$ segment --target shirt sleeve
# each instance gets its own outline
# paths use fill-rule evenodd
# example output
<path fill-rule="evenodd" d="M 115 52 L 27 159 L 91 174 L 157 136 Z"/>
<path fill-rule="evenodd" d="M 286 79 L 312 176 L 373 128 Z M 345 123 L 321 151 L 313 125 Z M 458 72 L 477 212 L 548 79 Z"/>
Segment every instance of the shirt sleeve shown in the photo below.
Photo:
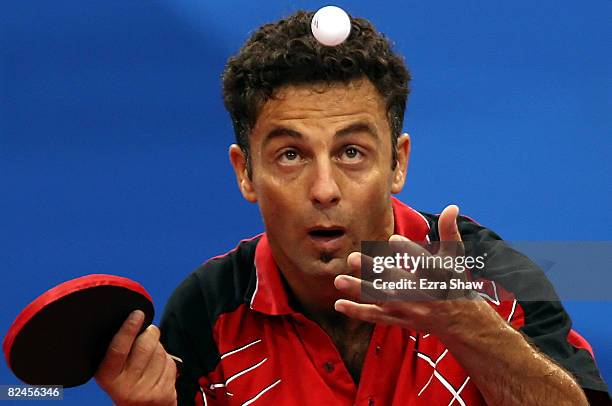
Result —
<path fill-rule="evenodd" d="M 514 250 L 495 233 L 468 218 L 460 217 L 458 224 L 463 240 L 469 243 L 479 251 L 486 249 L 487 253 L 486 268 L 486 278 L 492 280 L 506 290 L 513 294 L 521 308 L 524 320 L 519 330 L 525 335 L 532 344 L 572 374 L 591 399 L 609 399 L 608 389 L 599 372 L 585 339 L 583 346 L 577 345 L 576 335 L 571 328 L 573 323 L 556 294 L 552 285 L 538 265 L 524 255 Z M 545 296 L 554 300 L 536 300 Z"/>
<path fill-rule="evenodd" d="M 219 364 L 219 354 L 213 339 L 212 331 L 205 301 L 196 276 L 192 274 L 176 289 L 168 301 L 165 308 L 160 325 L 161 335 L 160 340 L 166 351 L 182 360 L 182 366 L 176 381 L 176 388 L 178 400 L 178 405 L 195 405 L 218 406 L 225 405 L 225 398 L 215 399 L 214 392 L 210 392 L 208 374 Z"/>

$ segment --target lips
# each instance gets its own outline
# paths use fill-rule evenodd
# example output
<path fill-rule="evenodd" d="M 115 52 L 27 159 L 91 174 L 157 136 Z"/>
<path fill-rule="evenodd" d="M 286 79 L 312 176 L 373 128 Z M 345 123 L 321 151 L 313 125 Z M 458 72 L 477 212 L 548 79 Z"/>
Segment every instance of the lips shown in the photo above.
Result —
<path fill-rule="evenodd" d="M 342 241 L 346 234 L 345 228 L 339 226 L 335 226 L 316 226 L 308 229 L 308 239 L 319 249 L 329 251 L 333 251 L 338 249 L 341 247 Z"/>

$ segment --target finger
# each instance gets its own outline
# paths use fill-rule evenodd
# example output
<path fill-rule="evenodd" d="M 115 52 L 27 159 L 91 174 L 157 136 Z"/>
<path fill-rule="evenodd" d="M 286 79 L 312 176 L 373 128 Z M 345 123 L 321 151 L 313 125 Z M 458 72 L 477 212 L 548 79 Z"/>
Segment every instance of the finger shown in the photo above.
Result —
<path fill-rule="evenodd" d="M 164 369 L 156 385 L 156 386 L 165 393 L 167 391 L 171 393 L 175 390 L 175 384 L 177 376 L 177 369 L 175 361 L 168 355 L 167 355 Z"/>
<path fill-rule="evenodd" d="M 375 301 L 375 298 L 380 297 L 379 293 L 372 292 L 369 285 L 365 284 L 361 284 L 361 282 L 370 282 L 381 275 L 373 272 L 374 263 L 373 258 L 360 252 L 352 252 L 347 259 L 347 263 L 353 274 L 359 276 L 361 279 L 355 277 L 351 275 L 343 275 L 351 278 L 352 279 L 344 280 L 340 279 L 341 287 L 346 290 L 346 293 L 350 294 L 353 299 L 359 299 L 359 290 L 362 289 L 361 293 L 376 293 L 368 298 L 370 302 Z"/>
<path fill-rule="evenodd" d="M 373 260 L 370 256 L 363 254 L 359 252 L 351 252 L 347 258 L 347 264 L 351 270 L 353 275 L 362 276 L 362 269 L 366 269 L 371 271 L 374 265 Z"/>
<path fill-rule="evenodd" d="M 394 249 L 408 253 L 410 257 L 407 262 L 408 268 L 413 278 L 419 287 L 421 279 L 437 281 L 445 279 L 443 274 L 437 270 L 435 261 L 430 262 L 430 259 L 436 256 L 439 249 L 439 242 L 431 243 L 424 243 L 418 244 L 401 235 L 392 235 L 389 240 L 390 244 L 394 246 Z M 431 299 L 430 295 L 419 296 L 417 295 L 408 295 L 404 294 L 403 297 L 412 296 L 416 299 L 422 299 L 426 300 Z M 404 276 L 396 275 L 396 278 Z"/>
<path fill-rule="evenodd" d="M 156 348 L 147 365 L 142 375 L 139 380 L 139 385 L 142 385 L 142 387 L 151 388 L 156 385 L 156 384 L 161 377 L 165 368 L 167 355 L 162 345 L 158 341 Z"/>
<path fill-rule="evenodd" d="M 334 283 L 335 287 L 342 292 L 349 299 L 360 303 L 379 304 L 397 301 L 426 300 L 434 299 L 434 297 L 427 293 L 416 288 L 418 285 L 418 277 L 401 269 L 395 268 L 389 268 L 384 273 L 379 275 L 372 281 L 361 279 L 348 275 L 339 275 L 335 278 Z M 410 289 L 408 283 L 414 283 Z"/>
<path fill-rule="evenodd" d="M 366 280 L 370 281 L 377 277 L 384 276 L 386 280 L 398 280 L 406 276 L 406 271 L 411 270 L 410 264 L 407 269 L 394 267 L 392 268 L 384 268 L 384 271 L 380 272 L 374 271 L 374 259 L 368 255 L 358 252 L 352 252 L 347 258 L 347 264 L 352 271 L 352 275 L 360 276 L 362 280 Z M 386 256 L 394 257 L 393 253 L 387 252 Z"/>
<path fill-rule="evenodd" d="M 455 205 L 448 205 L 443 211 L 440 216 L 438 224 L 440 239 L 440 248 L 438 255 L 442 256 L 447 255 L 455 256 L 464 254 L 464 248 L 459 230 L 457 224 L 457 217 L 460 209 Z"/>
<path fill-rule="evenodd" d="M 417 289 L 406 289 L 407 283 L 413 283 L 418 285 L 420 275 L 401 268 L 387 268 L 381 273 L 374 273 L 372 270 L 374 262 L 372 258 L 359 252 L 353 252 L 348 256 L 347 261 L 350 267 L 355 270 L 357 269 L 364 270 L 361 274 L 361 279 L 348 275 L 338 275 L 334 281 L 335 287 L 345 293 L 349 299 L 363 303 L 376 303 L 385 302 L 393 300 L 431 300 L 432 296 Z M 394 284 L 383 286 L 383 282 L 395 283 Z M 397 286 L 402 286 L 405 288 L 397 288 Z M 397 282 L 404 282 L 398 285 Z"/>
<path fill-rule="evenodd" d="M 429 244 L 414 242 L 404 236 L 395 234 L 389 238 L 389 244 L 393 254 L 399 253 L 401 256 L 405 253 L 411 256 L 416 258 L 422 256 L 430 256 L 431 252 L 428 250 L 431 248 Z"/>
<path fill-rule="evenodd" d="M 403 318 L 387 314 L 385 310 L 381 306 L 373 304 L 363 304 L 341 299 L 336 301 L 334 306 L 336 310 L 351 318 L 357 319 L 371 323 L 385 324 L 390 325 L 397 325 L 402 326 L 406 325 L 406 320 Z"/>
<path fill-rule="evenodd" d="M 361 267 L 361 258 L 362 254 L 359 252 L 352 252 L 348 255 L 347 260 L 347 264 L 351 270 L 352 275 L 353 274 L 360 275 Z"/>
<path fill-rule="evenodd" d="M 349 298 L 362 303 L 377 303 L 382 301 L 389 300 L 389 298 L 386 291 L 381 289 L 375 289 L 371 282 L 363 280 L 347 275 L 338 275 L 334 281 L 334 286 Z"/>
<path fill-rule="evenodd" d="M 150 325 L 135 341 L 131 351 L 126 362 L 124 372 L 127 377 L 129 377 L 128 380 L 136 381 L 140 379 L 143 373 L 155 351 L 159 342 L 160 333 L 158 328 L 154 325 Z"/>
<path fill-rule="evenodd" d="M 439 233 L 440 237 L 440 241 L 453 241 L 457 242 L 462 241 L 457 225 L 457 218 L 459 211 L 458 206 L 454 205 L 448 205 L 443 211 L 440 215 L 438 223 Z"/>
<path fill-rule="evenodd" d="M 355 300 L 359 300 L 361 295 L 361 280 L 357 278 L 347 275 L 338 275 L 334 280 L 334 285 L 337 289 L 341 291 L 351 299 Z"/>
<path fill-rule="evenodd" d="M 106 382 L 112 380 L 120 374 L 123 369 L 130 352 L 131 347 L 135 340 L 137 335 L 141 328 L 145 317 L 144 312 L 137 310 L 130 314 L 112 340 L 104 358 L 100 364 L 96 373 L 96 378 L 102 385 Z"/>

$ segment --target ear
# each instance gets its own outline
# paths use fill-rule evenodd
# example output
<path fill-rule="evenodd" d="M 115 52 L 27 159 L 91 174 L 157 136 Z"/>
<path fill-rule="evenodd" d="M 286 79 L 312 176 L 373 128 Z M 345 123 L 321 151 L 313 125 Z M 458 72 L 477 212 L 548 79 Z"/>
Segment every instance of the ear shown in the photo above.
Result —
<path fill-rule="evenodd" d="M 236 144 L 232 144 L 229 149 L 229 159 L 234 169 L 239 188 L 244 198 L 250 202 L 257 202 L 257 195 L 253 186 L 253 183 L 248 174 L 246 157 L 240 147 Z"/>
<path fill-rule="evenodd" d="M 409 134 L 405 133 L 398 137 L 396 148 L 397 154 L 397 159 L 396 166 L 394 170 L 391 191 L 394 195 L 398 193 L 402 190 L 405 183 L 409 160 L 410 151 L 411 147 Z"/>

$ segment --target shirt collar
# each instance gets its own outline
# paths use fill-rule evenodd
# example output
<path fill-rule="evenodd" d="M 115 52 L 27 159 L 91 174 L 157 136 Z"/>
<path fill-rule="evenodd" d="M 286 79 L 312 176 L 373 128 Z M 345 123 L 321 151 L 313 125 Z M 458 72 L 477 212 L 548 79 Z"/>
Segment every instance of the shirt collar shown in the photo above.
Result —
<path fill-rule="evenodd" d="M 250 308 L 269 315 L 283 315 L 295 313 L 289 304 L 287 292 L 282 280 L 281 275 L 273 258 L 266 233 L 264 233 L 257 245 L 255 255 L 255 288 L 250 301 Z M 413 241 L 426 241 L 430 228 L 429 223 L 422 214 L 392 196 L 392 204 L 394 216 L 394 233 L 404 236 Z"/>

